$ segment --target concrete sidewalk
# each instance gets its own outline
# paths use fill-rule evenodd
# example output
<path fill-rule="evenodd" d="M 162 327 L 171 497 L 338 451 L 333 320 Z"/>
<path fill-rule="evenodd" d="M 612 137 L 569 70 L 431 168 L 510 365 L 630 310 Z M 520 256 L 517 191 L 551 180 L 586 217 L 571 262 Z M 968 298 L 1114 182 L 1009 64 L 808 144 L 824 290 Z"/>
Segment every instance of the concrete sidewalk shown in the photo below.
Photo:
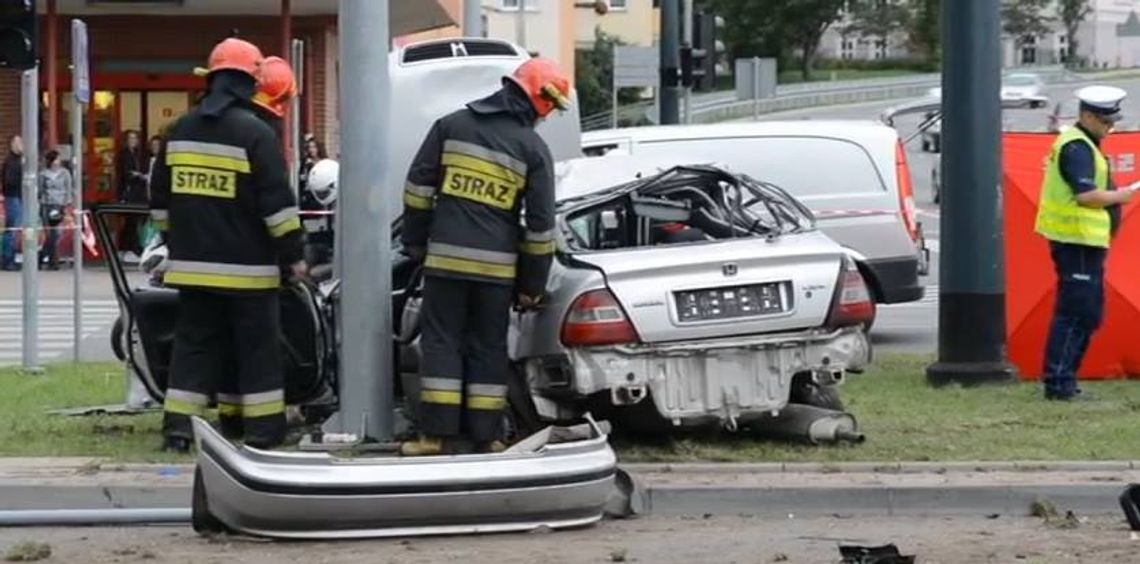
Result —
<path fill-rule="evenodd" d="M 849 464 L 629 464 L 621 466 L 639 483 L 642 512 L 655 515 L 850 516 L 1025 516 L 1036 499 L 1049 499 L 1062 511 L 1071 510 L 1083 515 L 1118 514 L 1117 498 L 1127 483 L 1140 482 L 1140 461 L 1075 462 L 922 463 L 902 464 L 855 463 Z M 0 459 L 0 510 L 188 507 L 194 467 L 185 465 L 118 464 L 87 458 Z"/>

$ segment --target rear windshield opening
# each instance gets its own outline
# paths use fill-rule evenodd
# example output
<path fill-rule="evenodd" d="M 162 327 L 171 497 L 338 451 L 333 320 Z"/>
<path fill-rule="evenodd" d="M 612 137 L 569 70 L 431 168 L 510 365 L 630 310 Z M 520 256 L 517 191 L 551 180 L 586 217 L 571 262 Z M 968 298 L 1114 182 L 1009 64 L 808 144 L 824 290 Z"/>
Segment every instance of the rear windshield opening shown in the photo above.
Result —
<path fill-rule="evenodd" d="M 679 167 L 620 189 L 613 196 L 569 210 L 563 218 L 570 250 L 587 251 L 702 243 L 727 239 L 751 237 L 775 237 L 814 228 L 814 220 L 806 209 L 779 188 L 741 176 L 732 175 L 711 167 Z"/>

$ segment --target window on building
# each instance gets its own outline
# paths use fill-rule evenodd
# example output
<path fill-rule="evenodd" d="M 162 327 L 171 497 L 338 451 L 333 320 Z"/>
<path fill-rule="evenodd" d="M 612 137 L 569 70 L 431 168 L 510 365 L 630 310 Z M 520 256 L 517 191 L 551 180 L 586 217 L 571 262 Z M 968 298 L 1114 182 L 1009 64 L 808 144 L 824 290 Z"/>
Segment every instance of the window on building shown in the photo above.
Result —
<path fill-rule="evenodd" d="M 875 59 L 885 59 L 887 56 L 887 41 L 883 39 L 880 39 L 875 42 Z"/>
<path fill-rule="evenodd" d="M 521 0 L 499 0 L 502 9 L 507 10 L 518 10 Z M 539 0 L 526 0 L 526 9 L 530 11 L 538 11 Z"/>
<path fill-rule="evenodd" d="M 1037 64 L 1037 38 L 1034 36 L 1028 36 L 1022 39 L 1021 48 L 1021 64 Z"/>

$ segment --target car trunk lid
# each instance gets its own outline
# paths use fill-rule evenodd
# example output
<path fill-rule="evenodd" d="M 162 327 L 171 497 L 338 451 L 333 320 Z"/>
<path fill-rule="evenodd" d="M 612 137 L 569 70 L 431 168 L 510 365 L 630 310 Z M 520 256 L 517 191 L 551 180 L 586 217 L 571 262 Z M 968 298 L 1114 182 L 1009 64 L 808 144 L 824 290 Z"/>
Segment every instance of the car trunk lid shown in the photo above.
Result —
<path fill-rule="evenodd" d="M 818 327 L 825 323 L 836 285 L 842 256 L 842 250 L 818 231 L 782 235 L 776 238 L 752 237 L 692 244 L 635 248 L 575 254 L 574 260 L 596 267 L 604 273 L 609 288 L 627 314 L 642 342 L 650 343 L 742 335 Z"/>

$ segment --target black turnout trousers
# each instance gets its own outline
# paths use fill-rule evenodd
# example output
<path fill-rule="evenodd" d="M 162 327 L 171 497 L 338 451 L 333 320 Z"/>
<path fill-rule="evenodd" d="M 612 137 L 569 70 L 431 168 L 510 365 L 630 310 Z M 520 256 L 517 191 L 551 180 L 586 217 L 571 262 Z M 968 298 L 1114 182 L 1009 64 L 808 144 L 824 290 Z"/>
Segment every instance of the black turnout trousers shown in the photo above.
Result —
<path fill-rule="evenodd" d="M 458 438 L 462 436 L 479 444 L 500 439 L 503 408 L 507 406 L 508 362 L 507 337 L 513 289 L 510 285 L 473 281 L 428 275 L 424 281 L 422 318 L 419 423 L 421 433 L 428 436 Z"/>
<path fill-rule="evenodd" d="M 261 448 L 271 448 L 283 442 L 286 433 L 283 368 L 279 343 L 280 319 L 279 297 L 275 291 L 240 294 L 183 289 L 179 293 L 179 312 L 170 377 L 164 408 L 164 436 L 193 438 L 189 416 L 204 413 L 215 393 L 223 434 L 228 438 Z"/>

